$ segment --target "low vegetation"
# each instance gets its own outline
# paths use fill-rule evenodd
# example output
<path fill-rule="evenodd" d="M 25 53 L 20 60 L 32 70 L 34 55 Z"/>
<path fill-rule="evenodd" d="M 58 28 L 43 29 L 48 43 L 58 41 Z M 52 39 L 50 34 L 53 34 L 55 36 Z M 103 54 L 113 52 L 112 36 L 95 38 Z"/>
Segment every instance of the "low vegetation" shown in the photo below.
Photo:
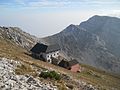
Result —
<path fill-rule="evenodd" d="M 15 68 L 15 73 L 18 75 L 23 75 L 28 74 L 33 76 L 36 77 L 37 75 L 36 71 L 30 66 L 32 65 L 25 64 L 21 64 L 23 65 L 18 65 L 16 69 Z"/>
<path fill-rule="evenodd" d="M 85 69 L 80 73 L 78 73 L 78 77 L 83 78 L 84 78 L 84 81 L 85 79 L 88 83 L 92 83 L 93 85 L 97 85 L 97 87 L 101 90 L 120 90 L 120 76 L 117 76 L 113 74 L 109 73 L 106 72 L 95 68 L 90 66 L 81 64 L 81 66 Z"/>
<path fill-rule="evenodd" d="M 52 79 L 59 80 L 61 79 L 61 75 L 54 71 L 45 71 L 41 72 L 42 73 L 38 76 L 45 78 L 45 79 L 48 78 Z"/>

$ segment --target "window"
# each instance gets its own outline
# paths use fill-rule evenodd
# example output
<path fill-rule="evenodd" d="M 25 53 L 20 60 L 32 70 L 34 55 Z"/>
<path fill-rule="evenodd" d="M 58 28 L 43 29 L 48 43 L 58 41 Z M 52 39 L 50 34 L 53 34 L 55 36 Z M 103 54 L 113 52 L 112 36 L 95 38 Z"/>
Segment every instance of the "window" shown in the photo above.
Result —
<path fill-rule="evenodd" d="M 49 58 L 49 54 L 47 57 Z"/>
<path fill-rule="evenodd" d="M 46 61 L 50 63 L 51 63 L 51 62 L 50 58 L 49 60 Z"/>

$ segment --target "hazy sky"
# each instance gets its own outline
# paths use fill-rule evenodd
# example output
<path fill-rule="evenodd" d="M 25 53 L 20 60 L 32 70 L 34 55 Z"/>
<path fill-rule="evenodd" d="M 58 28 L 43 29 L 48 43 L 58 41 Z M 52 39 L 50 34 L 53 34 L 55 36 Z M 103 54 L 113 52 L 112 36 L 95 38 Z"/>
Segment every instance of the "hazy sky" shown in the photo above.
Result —
<path fill-rule="evenodd" d="M 25 31 L 34 35 L 39 36 L 37 37 L 42 37 L 50 35 L 57 33 L 61 31 L 70 24 L 80 24 L 80 22 L 81 22 L 88 19 L 90 17 L 94 15 L 112 15 L 119 14 L 120 12 L 120 0 L 0 0 L 0 26 L 15 26 L 19 27 Z"/>

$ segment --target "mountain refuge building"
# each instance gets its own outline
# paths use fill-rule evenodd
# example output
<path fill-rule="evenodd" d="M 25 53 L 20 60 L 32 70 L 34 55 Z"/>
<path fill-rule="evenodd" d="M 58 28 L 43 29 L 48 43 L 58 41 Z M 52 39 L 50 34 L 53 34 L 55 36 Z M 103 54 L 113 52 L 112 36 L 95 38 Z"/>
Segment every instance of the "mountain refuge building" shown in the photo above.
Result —
<path fill-rule="evenodd" d="M 46 61 L 47 62 L 51 63 L 55 65 L 57 65 L 61 67 L 65 68 L 73 72 L 80 72 L 80 67 L 79 62 L 75 59 L 68 61 L 67 59 L 63 58 L 61 58 L 61 54 L 60 53 L 61 49 L 60 49 L 59 45 L 55 44 L 57 45 L 46 45 L 41 43 L 37 43 L 30 51 L 31 51 L 32 57 L 42 60 Z"/>
<path fill-rule="evenodd" d="M 78 61 L 75 59 L 69 61 L 63 60 L 57 65 L 60 66 L 69 70 L 73 72 L 80 72 L 80 68 L 81 68 Z"/>
<path fill-rule="evenodd" d="M 38 59 L 43 59 L 47 62 L 52 63 L 52 58 L 58 58 L 60 54 L 60 49 L 59 45 L 55 44 L 57 45 L 46 45 L 41 43 L 37 43 L 30 51 L 32 52 L 32 56 Z"/>

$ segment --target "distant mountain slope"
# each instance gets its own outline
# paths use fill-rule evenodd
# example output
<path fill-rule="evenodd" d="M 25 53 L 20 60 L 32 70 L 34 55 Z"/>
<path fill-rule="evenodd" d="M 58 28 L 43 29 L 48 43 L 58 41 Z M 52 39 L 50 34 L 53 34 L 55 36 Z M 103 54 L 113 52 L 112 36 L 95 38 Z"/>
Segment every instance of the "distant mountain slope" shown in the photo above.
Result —
<path fill-rule="evenodd" d="M 116 18 L 104 16 L 95 16 L 91 18 L 88 21 L 84 22 L 77 26 L 75 25 L 71 25 L 69 26 L 61 32 L 52 36 L 51 36 L 44 38 L 43 39 L 44 42 L 51 44 L 55 44 L 55 43 L 59 44 L 65 53 L 71 58 L 75 58 L 79 60 L 79 62 L 97 67 L 98 68 L 111 72 L 118 73 L 120 74 L 120 61 L 118 55 L 120 55 L 119 50 L 120 52 L 120 47 L 119 43 L 120 38 L 119 37 L 120 34 L 118 33 L 120 30 L 119 31 L 120 23 L 119 25 L 120 20 Z M 118 51 L 117 49 L 115 52 L 114 48 L 116 49 L 115 45 L 117 45 Z M 112 51 L 113 49 L 114 51 Z"/>
<path fill-rule="evenodd" d="M 104 16 L 95 16 L 91 18 L 87 21 L 80 24 L 79 27 L 86 29 L 86 30 L 99 36 L 101 40 L 102 39 L 103 40 L 106 45 L 105 45 L 108 50 L 113 54 L 120 58 L 120 20 L 119 18 Z"/>
<path fill-rule="evenodd" d="M 18 45 L 22 46 L 23 48 L 28 49 L 32 47 L 35 43 L 36 42 L 38 41 L 38 38 L 27 33 L 21 30 L 20 28 L 16 27 L 0 27 L 0 37 L 5 39 L 8 40 L 12 41 Z"/>

